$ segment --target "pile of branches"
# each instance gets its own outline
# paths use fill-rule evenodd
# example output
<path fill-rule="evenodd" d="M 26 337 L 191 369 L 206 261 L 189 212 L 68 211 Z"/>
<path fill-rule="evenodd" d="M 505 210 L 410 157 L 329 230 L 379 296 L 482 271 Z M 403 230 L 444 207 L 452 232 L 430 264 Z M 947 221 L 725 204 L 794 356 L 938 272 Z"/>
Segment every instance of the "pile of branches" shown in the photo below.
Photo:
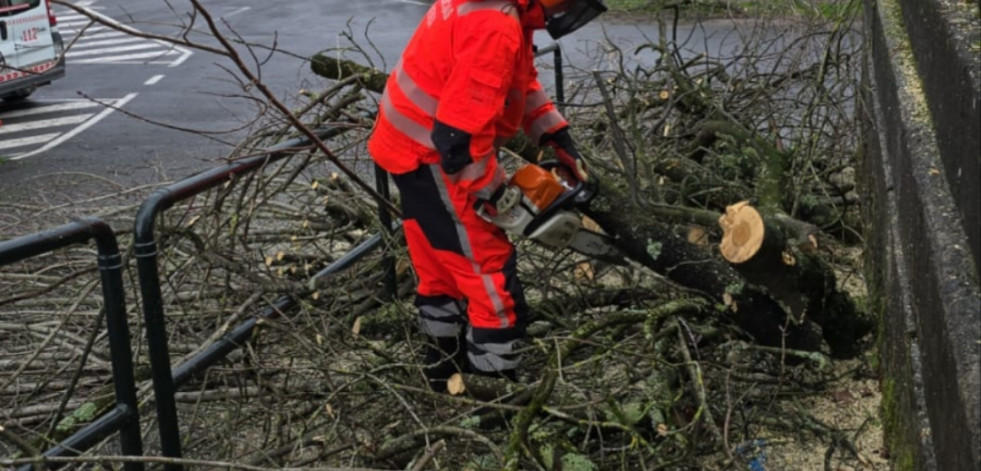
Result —
<path fill-rule="evenodd" d="M 856 443 L 870 423 L 834 424 L 818 418 L 803 404 L 845 380 L 870 377 L 871 367 L 855 360 L 867 344 L 870 326 L 861 309 L 857 258 L 843 260 L 861 234 L 852 179 L 858 146 L 857 103 L 860 56 L 848 13 L 827 22 L 795 24 L 793 31 L 740 26 L 741 51 L 726 59 L 692 49 L 677 24 L 660 24 L 660 36 L 627 52 L 610 43 L 597 44 L 595 72 L 573 71 L 563 108 L 602 188 L 588 216 L 613 235 L 631 265 L 611 266 L 517 240 L 532 318 L 518 384 L 464 377 L 456 394 L 429 390 L 420 370 L 423 344 L 410 298 L 415 282 L 399 233 L 379 224 L 379 211 L 397 212 L 372 184 L 372 167 L 363 147 L 386 75 L 358 45 L 317 54 L 311 61 L 313 72 L 330 80 L 289 107 L 269 94 L 260 96 L 284 113 L 266 121 L 229 159 L 254 155 L 295 136 L 310 138 L 311 144 L 287 150 L 293 155 L 170 209 L 159 221 L 160 273 L 173 363 L 182 362 L 282 295 L 297 299 L 297 308 L 261 319 L 250 340 L 221 363 L 198 374 L 176 396 L 186 459 L 145 459 L 227 469 L 463 469 L 482 470 L 699 469 L 762 466 L 767 457 L 783 469 L 794 465 L 772 453 L 779 444 L 819 443 L 823 466 L 869 464 L 871 456 Z M 0 271 L 0 344 L 4 352 L 0 402 L 9 405 L 0 421 L 0 464 L 29 459 L 111 407 L 108 350 L 94 270 L 86 267 L 92 251 L 74 248 Z M 727 236 L 718 219 L 742 201 L 760 210 L 769 234 L 778 234 L 777 252 L 794 258 L 763 270 L 722 258 L 717 245 Z M 156 431 L 134 266 L 127 256 L 128 296 L 148 456 L 156 453 Z M 341 273 L 319 276 L 321 270 L 376 233 L 385 235 L 384 246 Z M 540 150 L 519 135 L 502 156 L 510 168 L 537 157 Z M 120 463 L 109 442 L 74 462 Z M 126 253 L 132 253 L 127 212 L 112 219 Z M 207 50 L 230 56 L 249 80 L 249 70 L 230 42 Z M 325 127 L 344 130 L 325 142 L 315 136 Z M 395 287 L 385 278 L 394 266 Z"/>

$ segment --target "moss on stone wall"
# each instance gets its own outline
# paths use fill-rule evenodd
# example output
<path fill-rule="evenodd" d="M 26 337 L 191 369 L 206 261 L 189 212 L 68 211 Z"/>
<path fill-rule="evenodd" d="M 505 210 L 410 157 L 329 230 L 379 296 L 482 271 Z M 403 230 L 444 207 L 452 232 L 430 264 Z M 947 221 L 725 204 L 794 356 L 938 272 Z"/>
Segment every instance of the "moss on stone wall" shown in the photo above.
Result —
<path fill-rule="evenodd" d="M 903 442 L 902 438 L 905 434 L 906 429 L 902 415 L 903 411 L 900 405 L 896 389 L 896 380 L 886 374 L 882 381 L 882 392 L 881 413 L 885 435 L 886 445 L 890 455 L 893 471 L 915 471 L 915 458 L 912 448 Z"/>

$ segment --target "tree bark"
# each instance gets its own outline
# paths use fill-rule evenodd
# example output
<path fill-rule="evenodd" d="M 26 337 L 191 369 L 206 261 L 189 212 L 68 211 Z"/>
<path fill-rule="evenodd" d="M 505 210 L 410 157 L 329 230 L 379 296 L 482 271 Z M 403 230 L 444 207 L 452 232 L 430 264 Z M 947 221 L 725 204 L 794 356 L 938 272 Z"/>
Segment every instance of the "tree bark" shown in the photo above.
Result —
<path fill-rule="evenodd" d="M 333 57 L 324 53 L 316 53 L 311 60 L 311 70 L 318 75 L 329 79 L 338 80 L 343 80 L 356 75 L 360 75 L 363 86 L 368 90 L 378 93 L 383 92 L 388 76 L 388 74 L 379 70 L 361 65 L 354 62 Z"/>
<path fill-rule="evenodd" d="M 630 259 L 679 284 L 702 293 L 728 308 L 726 313 L 737 325 L 765 345 L 780 346 L 804 350 L 820 349 L 820 336 L 811 325 L 794 323 L 780 304 L 765 292 L 750 284 L 709 246 L 689 239 L 690 226 L 686 224 L 672 224 L 655 217 L 644 217 L 648 213 L 642 208 L 624 206 L 629 199 L 625 194 L 626 190 L 613 185 L 603 185 L 586 213 L 608 232 L 616 236 L 615 244 Z"/>
<path fill-rule="evenodd" d="M 466 395 L 482 401 L 494 401 L 509 396 L 521 396 L 528 390 L 525 386 L 508 380 L 502 377 L 494 377 L 472 374 L 466 374 L 456 373 L 447 380 L 447 392 L 451 395 Z M 518 403 L 527 402 L 525 400 Z"/>
<path fill-rule="evenodd" d="M 836 276 L 826 262 L 817 255 L 818 243 L 816 233 L 807 226 L 780 214 L 769 214 L 760 211 L 744 201 L 730 206 L 718 222 L 724 231 L 720 249 L 721 254 L 745 280 L 763 288 L 775 300 L 799 323 L 810 319 L 820 325 L 833 355 L 848 356 L 854 352 L 855 340 L 865 333 L 857 320 L 854 306 L 849 297 L 838 290 Z"/>

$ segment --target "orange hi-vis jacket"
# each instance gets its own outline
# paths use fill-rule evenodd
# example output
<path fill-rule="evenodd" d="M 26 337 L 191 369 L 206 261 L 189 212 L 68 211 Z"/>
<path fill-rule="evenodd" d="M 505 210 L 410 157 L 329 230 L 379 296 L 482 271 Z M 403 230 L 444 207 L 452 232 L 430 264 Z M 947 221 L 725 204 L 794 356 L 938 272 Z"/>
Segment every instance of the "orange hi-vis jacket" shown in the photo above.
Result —
<path fill-rule="evenodd" d="M 536 144 L 544 134 L 554 132 L 567 125 L 537 80 L 532 39 L 533 31 L 545 27 L 544 18 L 538 9 L 528 9 L 529 0 L 437 0 L 423 18 L 388 80 L 381 101 L 375 129 L 368 143 L 370 153 L 377 164 L 390 173 L 401 174 L 414 170 L 422 164 L 437 164 L 441 160 L 431 137 L 435 120 L 471 135 L 470 151 L 473 161 L 462 170 L 449 176 L 453 182 L 480 198 L 487 199 L 506 177 L 497 162 L 497 147 L 515 135 L 520 127 Z"/>

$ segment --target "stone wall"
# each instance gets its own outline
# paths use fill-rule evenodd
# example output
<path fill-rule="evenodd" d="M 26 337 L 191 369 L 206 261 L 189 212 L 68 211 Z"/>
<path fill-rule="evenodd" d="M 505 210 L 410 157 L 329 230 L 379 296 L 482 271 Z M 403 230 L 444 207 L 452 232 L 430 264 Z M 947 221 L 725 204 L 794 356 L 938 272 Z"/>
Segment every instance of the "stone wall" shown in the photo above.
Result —
<path fill-rule="evenodd" d="M 959 0 L 865 0 L 866 82 L 863 104 L 867 127 L 863 173 L 866 217 L 870 224 L 867 239 L 867 276 L 880 317 L 880 354 L 883 370 L 883 417 L 891 459 L 895 469 L 981 470 L 981 293 L 978 276 L 981 230 L 981 135 L 981 71 L 978 3 Z"/>

